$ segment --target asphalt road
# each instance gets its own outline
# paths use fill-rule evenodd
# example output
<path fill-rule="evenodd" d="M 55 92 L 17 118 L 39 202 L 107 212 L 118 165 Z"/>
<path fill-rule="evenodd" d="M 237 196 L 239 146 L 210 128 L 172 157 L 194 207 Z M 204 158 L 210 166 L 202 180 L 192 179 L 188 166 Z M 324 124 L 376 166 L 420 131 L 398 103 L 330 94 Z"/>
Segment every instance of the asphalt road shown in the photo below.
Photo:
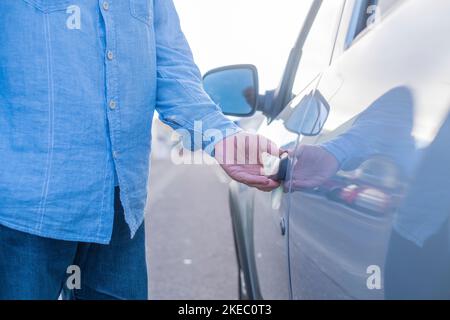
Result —
<path fill-rule="evenodd" d="M 149 190 L 149 204 L 146 211 L 147 255 L 149 270 L 149 299 L 237 299 L 237 269 L 227 197 L 227 185 L 225 176 L 220 174 L 220 168 L 213 166 L 186 165 L 176 166 L 168 160 L 153 160 Z"/>

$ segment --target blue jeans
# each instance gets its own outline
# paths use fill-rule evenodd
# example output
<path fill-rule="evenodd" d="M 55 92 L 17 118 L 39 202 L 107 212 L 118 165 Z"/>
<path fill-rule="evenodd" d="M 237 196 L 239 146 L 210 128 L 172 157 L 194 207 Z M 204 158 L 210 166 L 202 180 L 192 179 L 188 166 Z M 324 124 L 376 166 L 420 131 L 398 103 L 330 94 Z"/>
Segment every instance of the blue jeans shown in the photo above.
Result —
<path fill-rule="evenodd" d="M 134 238 L 130 240 L 130 231 L 124 219 L 124 213 L 118 197 L 118 189 L 116 189 L 115 210 L 115 217 L 112 238 L 109 245 L 105 245 L 55 240 L 36 236 L 10 229 L 0 225 L 0 300 L 7 299 L 58 299 L 61 293 L 64 299 L 94 300 L 117 299 L 134 299 L 143 300 L 147 299 L 148 289 L 145 250 L 145 229 L 143 224 L 139 229 Z M 77 283 L 73 269 L 68 270 L 69 266 L 78 266 L 80 271 L 80 289 L 68 289 L 67 282 L 71 288 Z"/>

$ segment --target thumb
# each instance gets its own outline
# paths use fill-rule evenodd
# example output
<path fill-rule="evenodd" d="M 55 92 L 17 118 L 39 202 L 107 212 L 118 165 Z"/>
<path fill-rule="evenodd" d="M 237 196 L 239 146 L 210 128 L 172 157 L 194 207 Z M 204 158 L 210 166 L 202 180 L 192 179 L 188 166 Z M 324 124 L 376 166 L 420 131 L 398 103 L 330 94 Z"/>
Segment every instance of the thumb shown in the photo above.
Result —
<path fill-rule="evenodd" d="M 270 155 L 279 158 L 282 152 L 274 142 L 262 136 L 258 136 L 258 147 L 259 163 L 263 165 L 263 156 L 265 156 Z"/>

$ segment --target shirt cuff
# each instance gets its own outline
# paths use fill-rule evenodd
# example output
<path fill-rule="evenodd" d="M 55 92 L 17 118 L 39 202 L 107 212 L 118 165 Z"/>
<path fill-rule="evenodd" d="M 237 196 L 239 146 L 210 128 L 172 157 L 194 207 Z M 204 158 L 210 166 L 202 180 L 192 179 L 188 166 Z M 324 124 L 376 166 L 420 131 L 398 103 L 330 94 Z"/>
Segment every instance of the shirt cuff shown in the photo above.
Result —
<path fill-rule="evenodd" d="M 214 153 L 215 145 L 228 137 L 243 131 L 241 128 L 232 121 L 227 118 L 219 111 L 214 111 L 203 118 L 196 121 L 191 126 L 186 129 L 191 133 L 189 137 L 183 135 L 183 143 L 185 147 L 189 146 L 192 151 L 203 150 L 212 157 L 214 157 Z"/>

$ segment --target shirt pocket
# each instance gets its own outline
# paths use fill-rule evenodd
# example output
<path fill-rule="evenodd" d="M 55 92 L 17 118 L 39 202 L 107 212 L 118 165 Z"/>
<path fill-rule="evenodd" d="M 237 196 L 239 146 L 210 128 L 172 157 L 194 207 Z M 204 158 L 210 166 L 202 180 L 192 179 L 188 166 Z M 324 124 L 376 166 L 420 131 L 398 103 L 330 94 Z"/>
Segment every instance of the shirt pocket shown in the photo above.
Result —
<path fill-rule="evenodd" d="M 129 0 L 130 2 L 130 11 L 132 16 L 137 19 L 151 26 L 153 14 L 153 0 Z"/>
<path fill-rule="evenodd" d="M 41 11 L 45 13 L 49 13 L 51 12 L 67 10 L 67 8 L 71 5 L 70 0 L 23 0 L 23 1 Z"/>

